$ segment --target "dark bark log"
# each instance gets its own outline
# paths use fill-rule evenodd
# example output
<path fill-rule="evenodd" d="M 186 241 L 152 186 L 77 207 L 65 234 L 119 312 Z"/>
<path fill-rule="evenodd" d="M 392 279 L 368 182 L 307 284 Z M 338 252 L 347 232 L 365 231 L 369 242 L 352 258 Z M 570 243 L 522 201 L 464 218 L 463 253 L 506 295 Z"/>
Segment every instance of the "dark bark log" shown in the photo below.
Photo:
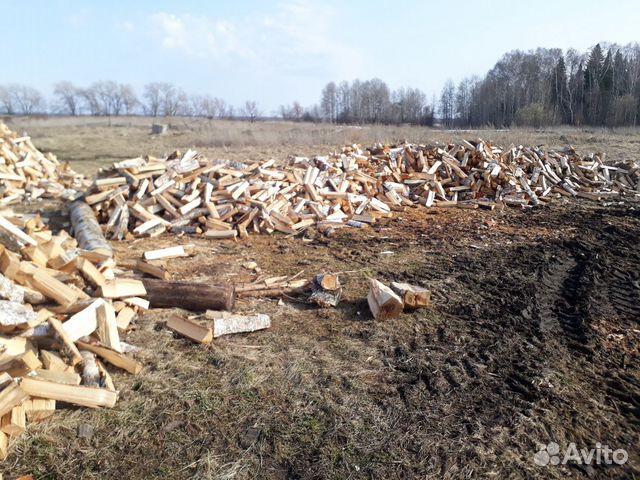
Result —
<path fill-rule="evenodd" d="M 235 292 L 233 286 L 218 286 L 186 282 L 170 282 L 159 280 L 143 279 L 143 283 L 147 292 L 147 299 L 149 300 L 151 308 L 180 308 L 195 311 L 218 310 L 232 310 L 235 303 Z"/>

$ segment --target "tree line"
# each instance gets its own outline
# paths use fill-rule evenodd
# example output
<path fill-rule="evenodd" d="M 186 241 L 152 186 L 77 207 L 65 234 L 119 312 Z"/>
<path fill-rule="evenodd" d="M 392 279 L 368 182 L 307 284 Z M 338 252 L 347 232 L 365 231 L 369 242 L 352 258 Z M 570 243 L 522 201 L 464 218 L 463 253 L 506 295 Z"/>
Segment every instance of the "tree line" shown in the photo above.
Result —
<path fill-rule="evenodd" d="M 428 102 L 425 93 L 416 88 L 406 87 L 393 90 L 381 79 L 328 82 L 321 91 L 318 104 L 306 107 L 297 101 L 281 107 L 273 114 L 288 120 L 356 124 L 370 123 L 432 125 L 436 120 L 446 127 L 467 127 L 527 125 L 536 127 L 559 124 L 605 126 L 636 126 L 640 120 L 640 43 L 624 45 L 598 44 L 588 51 L 539 48 L 525 52 L 517 50 L 506 53 L 484 77 L 472 76 L 455 83 L 450 79 L 444 85 L 439 99 Z M 122 115 L 177 116 L 196 116 L 225 119 L 240 118 L 255 121 L 264 115 L 256 101 L 247 101 L 239 108 L 211 95 L 188 95 L 182 88 L 166 82 L 150 82 L 144 86 L 139 97 L 130 85 L 109 81 L 98 81 L 86 87 L 80 87 L 67 80 L 53 85 L 53 97 L 48 103 L 38 90 L 28 86 L 16 84 L 0 86 L 0 113 L 28 115 L 47 113 L 66 115 L 116 116 Z"/>
<path fill-rule="evenodd" d="M 534 51 L 525 52 L 517 50 L 505 54 L 483 78 L 473 77 L 465 78 L 456 85 L 450 80 L 444 86 L 439 100 L 438 111 L 440 120 L 446 127 L 461 126 L 500 126 L 523 125 L 538 126 L 559 124 L 605 126 L 636 126 L 640 118 L 640 44 L 633 43 L 625 46 L 597 44 L 589 51 L 581 53 L 572 48 L 563 54 L 562 50 L 538 48 Z"/>
<path fill-rule="evenodd" d="M 0 86 L 0 113 L 11 115 L 55 114 L 74 116 L 82 115 L 103 116 L 135 115 L 162 116 L 198 116 L 223 119 L 241 117 L 254 121 L 263 114 L 256 101 L 247 101 L 238 109 L 221 99 L 207 95 L 189 95 L 181 88 L 166 82 L 152 82 L 145 85 L 140 98 L 130 85 L 118 83 L 114 81 L 97 81 L 86 87 L 80 87 L 69 81 L 62 81 L 53 85 L 53 97 L 48 103 L 38 90 L 32 87 L 19 84 Z"/>
<path fill-rule="evenodd" d="M 377 78 L 364 81 L 357 79 L 350 83 L 345 81 L 338 84 L 330 82 L 322 89 L 320 103 L 320 115 L 323 120 L 334 123 L 377 123 L 390 124 L 407 123 L 425 125 L 432 125 L 434 118 L 434 110 L 427 102 L 425 93 L 416 88 L 401 88 L 391 91 L 385 82 Z"/>

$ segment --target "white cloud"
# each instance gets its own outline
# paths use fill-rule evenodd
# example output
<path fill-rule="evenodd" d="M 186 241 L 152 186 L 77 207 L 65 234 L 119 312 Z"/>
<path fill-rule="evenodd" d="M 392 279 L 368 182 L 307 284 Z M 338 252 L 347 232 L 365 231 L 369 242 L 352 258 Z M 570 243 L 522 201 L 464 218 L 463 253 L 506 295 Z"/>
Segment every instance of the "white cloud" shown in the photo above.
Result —
<path fill-rule="evenodd" d="M 308 0 L 291 0 L 280 4 L 271 12 L 250 16 L 234 22 L 228 19 L 216 19 L 211 17 L 161 12 L 150 16 L 152 37 L 162 48 L 179 52 L 191 56 L 222 61 L 242 60 L 246 66 L 264 71 L 295 76 L 317 76 L 341 78 L 350 78 L 356 75 L 361 65 L 357 51 L 340 43 L 336 38 L 343 24 L 339 22 L 333 8 L 322 3 Z"/>
<path fill-rule="evenodd" d="M 154 14 L 150 18 L 154 37 L 158 39 L 164 49 L 176 50 L 186 54 L 198 57 L 209 57 L 218 58 L 230 56 L 248 57 L 252 55 L 251 50 L 239 42 L 234 24 L 225 20 L 214 20 L 205 16 L 196 16 L 189 14 L 179 15 L 162 12 Z"/>
<path fill-rule="evenodd" d="M 123 21 L 117 22 L 115 25 L 115 29 L 122 32 L 128 32 L 126 33 L 134 32 L 135 28 L 134 24 L 130 21 L 125 20 Z"/>

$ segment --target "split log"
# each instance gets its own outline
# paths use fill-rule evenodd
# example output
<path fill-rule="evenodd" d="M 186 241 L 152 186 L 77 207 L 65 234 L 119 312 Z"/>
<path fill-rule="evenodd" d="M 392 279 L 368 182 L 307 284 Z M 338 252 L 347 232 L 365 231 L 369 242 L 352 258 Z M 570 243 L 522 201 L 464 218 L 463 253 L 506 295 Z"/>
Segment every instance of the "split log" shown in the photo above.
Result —
<path fill-rule="evenodd" d="M 194 341 L 205 345 L 210 344 L 213 338 L 213 332 L 211 328 L 189 319 L 173 314 L 167 322 L 167 327 L 182 336 Z"/>
<path fill-rule="evenodd" d="M 144 279 L 142 281 L 147 292 L 147 299 L 149 300 L 151 308 L 180 308 L 193 311 L 220 310 L 231 310 L 235 303 L 235 292 L 233 286 L 217 286 L 186 282 L 168 282 L 160 280 Z"/>
<path fill-rule="evenodd" d="M 205 316 L 214 320 L 213 337 L 216 338 L 225 335 L 239 333 L 246 333 L 269 328 L 271 324 L 270 316 L 263 314 L 247 315 L 235 314 L 231 314 L 227 312 L 211 311 L 207 311 Z"/>
<path fill-rule="evenodd" d="M 6 300 L 19 303 L 24 303 L 24 293 L 25 293 L 23 288 L 15 284 L 8 278 L 1 274 L 0 275 L 0 299 Z"/>
<path fill-rule="evenodd" d="M 87 386 L 95 387 L 99 386 L 100 382 L 100 372 L 96 362 L 95 354 L 86 350 L 81 350 L 82 362 L 82 376 L 83 384 Z"/>
<path fill-rule="evenodd" d="M 4 300 L 0 300 L 0 326 L 4 330 L 17 327 L 17 326 L 29 324 L 37 319 L 37 314 L 33 311 L 26 308 L 23 304 Z"/>
<path fill-rule="evenodd" d="M 341 298 L 342 290 L 339 279 L 337 274 L 319 274 L 314 277 L 312 284 L 312 293 L 309 298 L 310 301 L 324 308 L 329 307 L 336 307 Z"/>
<path fill-rule="evenodd" d="M 68 403 L 93 408 L 106 407 L 110 408 L 114 407 L 117 399 L 117 393 L 112 391 L 98 388 L 84 386 L 68 385 L 30 378 L 22 378 L 20 387 L 25 393 L 31 396 L 39 397 Z"/>
<path fill-rule="evenodd" d="M 139 362 L 121 353 L 101 345 L 79 341 L 77 343 L 79 349 L 88 351 L 94 353 L 109 363 L 130 373 L 137 374 L 142 371 L 143 365 Z"/>
<path fill-rule="evenodd" d="M 109 257 L 113 257 L 113 252 L 110 244 L 105 238 L 101 229 L 90 206 L 83 200 L 77 200 L 70 205 L 69 210 L 69 214 L 74 234 L 80 248 L 85 250 Z"/>
<path fill-rule="evenodd" d="M 23 403 L 27 399 L 30 394 L 19 385 L 14 379 L 11 383 L 0 392 L 0 417 L 11 411 L 12 408 Z"/>
<path fill-rule="evenodd" d="M 405 283 L 397 282 L 391 282 L 391 289 L 398 294 L 404 303 L 405 307 L 418 308 L 430 305 L 431 301 L 431 294 L 430 290 L 417 286 Z"/>
<path fill-rule="evenodd" d="M 23 407 L 25 411 L 28 422 L 40 422 L 51 416 L 55 413 L 56 404 L 55 400 L 40 398 L 31 398 L 23 403 Z"/>
<path fill-rule="evenodd" d="M 377 280 L 373 279 L 370 279 L 370 289 L 367 298 L 370 310 L 376 320 L 387 320 L 398 316 L 403 311 L 403 304 L 402 299 L 389 288 Z"/>
<path fill-rule="evenodd" d="M 23 405 L 17 405 L 11 409 L 11 411 L 4 416 L 0 426 L 0 430 L 4 433 L 12 437 L 22 434 L 25 430 L 26 424 L 25 411 Z"/>

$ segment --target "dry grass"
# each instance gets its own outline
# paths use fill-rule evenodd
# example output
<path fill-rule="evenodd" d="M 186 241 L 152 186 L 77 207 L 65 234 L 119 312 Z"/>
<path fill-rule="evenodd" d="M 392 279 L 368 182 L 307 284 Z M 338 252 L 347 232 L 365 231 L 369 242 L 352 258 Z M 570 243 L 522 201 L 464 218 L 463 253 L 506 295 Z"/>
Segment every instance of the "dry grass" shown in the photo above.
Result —
<path fill-rule="evenodd" d="M 274 325 L 267 331 L 218 339 L 208 348 L 172 336 L 162 324 L 170 312 L 155 310 L 137 321 L 127 340 L 142 348 L 143 373 L 135 377 L 110 368 L 121 394 L 117 407 L 111 410 L 62 408 L 51 421 L 29 427 L 0 469 L 9 478 L 29 472 L 40 478 L 62 479 L 149 478 L 239 479 L 254 478 L 470 478 L 491 476 L 517 478 L 576 476 L 576 470 L 534 470 L 530 458 L 535 449 L 531 420 L 508 409 L 519 402 L 497 381 L 504 372 L 497 370 L 450 388 L 441 371 L 465 372 L 456 366 L 465 355 L 477 353 L 473 365 L 487 354 L 509 365 L 518 363 L 526 350 L 496 351 L 497 338 L 488 338 L 476 352 L 470 344 L 501 319 L 482 314 L 484 306 L 522 298 L 523 303 L 531 300 L 517 282 L 535 282 L 535 271 L 514 272 L 504 265 L 518 260 L 530 248 L 540 258 L 551 241 L 566 234 L 557 219 L 564 215 L 561 205 L 554 205 L 555 220 L 524 225 L 522 212 L 447 211 L 428 216 L 415 210 L 365 232 L 341 231 L 332 239 L 319 238 L 311 245 L 281 236 L 253 237 L 240 243 L 171 237 L 114 244 L 119 259 L 136 259 L 147 249 L 180 244 L 194 244 L 195 255 L 168 262 L 177 279 L 216 283 L 248 281 L 250 275 L 239 265 L 253 259 L 270 275 L 292 274 L 304 268 L 306 277 L 321 271 L 358 270 L 343 277 L 346 297 L 337 309 L 315 309 L 300 301 L 246 300 L 239 302 L 239 311 L 268 313 Z M 606 150 L 614 159 L 638 158 L 640 147 L 636 130 L 582 130 L 446 132 L 416 127 L 349 127 L 285 123 L 244 123 L 171 118 L 169 135 L 158 137 L 149 136 L 150 118 L 101 119 L 11 119 L 11 128 L 29 132 L 40 149 L 51 150 L 89 174 L 98 165 L 146 153 L 161 155 L 177 148 L 195 147 L 211 156 L 241 160 L 327 152 L 346 143 L 451 141 L 463 137 L 481 137 L 501 143 L 563 145 L 573 142 L 581 151 Z M 401 279 L 433 288 L 437 307 L 403 314 L 392 322 L 372 322 L 366 302 L 366 277 L 372 275 L 386 280 Z M 76 430 L 84 422 L 96 429 L 90 443 L 78 438 Z M 508 337 L 513 326 L 503 320 L 495 336 Z M 493 293 L 488 293 L 487 276 L 495 262 Z M 573 413 L 574 403 L 562 401 L 547 406 L 550 411 L 566 403 Z M 486 251 L 467 248 L 468 243 L 491 245 Z M 482 221 L 495 218 L 499 224 L 489 230 Z M 573 434 L 570 421 L 556 427 Z M 391 257 L 377 255 L 385 249 L 395 252 Z M 497 385 L 495 397 L 485 393 Z M 421 378 L 429 378 L 431 393 Z"/>
<path fill-rule="evenodd" d="M 122 159 L 143 155 L 163 156 L 176 149 L 194 148 L 214 158 L 227 158 L 235 160 L 281 158 L 294 154 L 309 155 L 327 153 L 346 144 L 370 145 L 376 142 L 394 143 L 406 140 L 415 143 L 454 142 L 464 138 L 481 138 L 506 146 L 511 144 L 544 145 L 555 148 L 571 144 L 583 152 L 606 151 L 610 160 L 625 160 L 636 158 L 635 153 L 639 148 L 638 129 L 582 129 L 567 127 L 539 131 L 526 129 L 494 130 L 445 131 L 423 127 L 403 126 L 352 126 L 283 122 L 258 122 L 254 123 L 178 117 L 154 121 L 166 122 L 171 127 L 165 136 L 150 135 L 151 118 L 137 117 L 104 118 L 80 117 L 23 118 L 15 117 L 7 121 L 13 130 L 30 133 L 39 149 L 55 153 L 60 159 L 70 161 L 78 171 L 90 174 L 97 168 Z"/>

